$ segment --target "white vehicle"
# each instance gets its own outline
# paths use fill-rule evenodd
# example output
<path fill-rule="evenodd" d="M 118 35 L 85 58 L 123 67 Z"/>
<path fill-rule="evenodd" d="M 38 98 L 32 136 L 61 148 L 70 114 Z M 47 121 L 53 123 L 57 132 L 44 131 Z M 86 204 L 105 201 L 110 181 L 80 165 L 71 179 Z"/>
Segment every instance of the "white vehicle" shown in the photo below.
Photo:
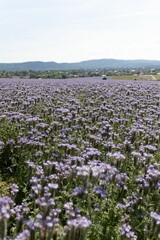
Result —
<path fill-rule="evenodd" d="M 106 75 L 102 75 L 102 80 L 107 80 L 107 76 Z"/>

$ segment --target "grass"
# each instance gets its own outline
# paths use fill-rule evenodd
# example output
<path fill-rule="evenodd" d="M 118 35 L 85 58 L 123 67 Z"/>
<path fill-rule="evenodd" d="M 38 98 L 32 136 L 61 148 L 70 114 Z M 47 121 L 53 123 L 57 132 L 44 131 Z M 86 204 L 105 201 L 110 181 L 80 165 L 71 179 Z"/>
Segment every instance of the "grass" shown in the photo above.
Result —
<path fill-rule="evenodd" d="M 112 78 L 118 80 L 145 80 L 145 77 L 143 76 L 146 76 L 150 76 L 150 75 L 146 75 L 142 76 L 144 75 L 141 76 L 143 77 L 131 75 L 124 75 L 116 76 L 118 75 L 113 75 Z M 152 77 L 153 76 L 155 78 L 157 78 L 155 79 L 159 81 L 160 79 L 160 75 L 151 75 Z"/>
<path fill-rule="evenodd" d="M 113 75 L 112 77 L 113 79 L 122 80 L 134 80 L 138 78 L 133 75 L 120 75 L 122 76 Z"/>
<path fill-rule="evenodd" d="M 154 77 L 158 80 L 160 80 L 160 75 L 154 75 Z"/>

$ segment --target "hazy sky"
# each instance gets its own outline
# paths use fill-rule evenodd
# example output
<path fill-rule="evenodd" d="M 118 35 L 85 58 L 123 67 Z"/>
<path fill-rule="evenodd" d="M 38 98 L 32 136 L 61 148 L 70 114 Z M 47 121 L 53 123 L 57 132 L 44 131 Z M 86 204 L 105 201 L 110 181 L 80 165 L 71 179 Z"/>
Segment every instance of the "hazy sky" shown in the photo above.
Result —
<path fill-rule="evenodd" d="M 72 62 L 91 59 L 106 58 L 129 59 L 154 59 L 160 60 L 160 0 L 0 0 L 0 62 L 18 62 L 39 60 L 43 61 Z"/>

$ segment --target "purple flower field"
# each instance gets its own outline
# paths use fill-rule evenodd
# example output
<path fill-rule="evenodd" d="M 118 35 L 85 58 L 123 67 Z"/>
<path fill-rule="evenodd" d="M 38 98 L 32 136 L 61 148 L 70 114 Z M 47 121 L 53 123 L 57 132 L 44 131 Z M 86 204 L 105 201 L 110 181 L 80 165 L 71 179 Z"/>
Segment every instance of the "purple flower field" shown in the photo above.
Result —
<path fill-rule="evenodd" d="M 139 81 L 115 80 L 111 79 L 104 81 L 99 78 L 79 78 L 75 79 L 56 80 L 14 79 L 0 79 L 0 182 L 7 183 L 7 188 L 0 189 L 0 239 L 5 240 L 96 240 L 155 240 L 160 239 L 160 99 L 160 81 Z"/>

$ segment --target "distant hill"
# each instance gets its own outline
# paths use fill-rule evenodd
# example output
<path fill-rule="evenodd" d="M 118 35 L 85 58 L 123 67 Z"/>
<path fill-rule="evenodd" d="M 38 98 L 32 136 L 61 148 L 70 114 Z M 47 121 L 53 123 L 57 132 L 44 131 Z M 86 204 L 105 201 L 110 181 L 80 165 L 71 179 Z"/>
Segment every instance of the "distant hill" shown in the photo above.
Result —
<path fill-rule="evenodd" d="M 95 60 L 90 60 L 72 63 L 65 63 L 49 62 L 35 61 L 19 63 L 0 63 L 0 70 L 13 71 L 33 70 L 35 71 L 42 70 L 40 71 L 49 70 L 63 70 L 92 69 L 112 69 L 133 68 L 160 68 L 160 61 L 156 60 L 127 60 L 107 59 L 99 59 Z"/>

